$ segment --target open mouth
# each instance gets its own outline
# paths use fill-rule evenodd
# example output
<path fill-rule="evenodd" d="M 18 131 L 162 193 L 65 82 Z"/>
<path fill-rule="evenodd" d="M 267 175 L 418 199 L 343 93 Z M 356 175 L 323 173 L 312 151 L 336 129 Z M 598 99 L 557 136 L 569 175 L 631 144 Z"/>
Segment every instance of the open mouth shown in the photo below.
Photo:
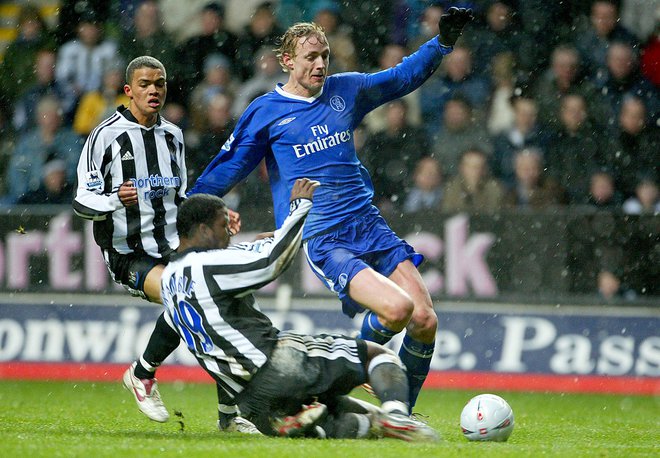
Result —
<path fill-rule="evenodd" d="M 153 108 L 156 108 L 160 106 L 161 104 L 159 99 L 149 99 L 148 101 L 148 105 Z"/>

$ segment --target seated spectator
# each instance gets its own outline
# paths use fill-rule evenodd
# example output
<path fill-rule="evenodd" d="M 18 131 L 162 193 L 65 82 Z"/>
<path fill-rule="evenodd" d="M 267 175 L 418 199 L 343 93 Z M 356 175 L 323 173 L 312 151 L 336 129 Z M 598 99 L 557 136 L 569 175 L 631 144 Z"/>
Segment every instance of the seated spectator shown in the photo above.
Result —
<path fill-rule="evenodd" d="M 284 31 L 278 24 L 274 14 L 274 6 L 272 2 L 266 1 L 257 6 L 250 20 L 249 24 L 245 26 L 239 35 L 239 44 L 236 57 L 237 67 L 236 71 L 240 75 L 240 79 L 244 81 L 250 78 L 254 73 L 254 66 L 255 56 L 258 50 L 265 46 L 269 46 L 275 48 L 278 40 L 283 35 Z"/>
<path fill-rule="evenodd" d="M 586 100 L 580 94 L 565 95 L 561 100 L 560 117 L 560 127 L 550 138 L 546 151 L 546 162 L 548 173 L 556 179 L 567 191 L 569 198 L 569 203 L 574 204 L 586 203 L 591 172 L 604 164 L 602 155 L 606 148 L 603 143 L 602 136 L 589 122 Z"/>
<path fill-rule="evenodd" d="M 407 121 L 407 111 L 408 107 L 404 99 L 397 99 L 385 105 L 386 123 L 385 129 L 369 135 L 361 152 L 361 159 L 364 165 L 369 169 L 374 187 L 374 204 L 386 211 L 402 205 L 406 184 L 410 182 L 414 166 L 421 157 L 429 154 L 429 142 L 423 130 L 410 125 Z"/>
<path fill-rule="evenodd" d="M 55 41 L 37 7 L 33 5 L 27 4 L 22 6 L 18 16 L 18 34 L 15 40 L 11 42 L 5 51 L 0 67 L 0 78 L 2 82 L 0 89 L 0 94 L 10 104 L 23 94 L 28 87 L 34 84 L 36 77 L 34 69 L 37 54 L 44 49 L 55 49 Z"/>
<path fill-rule="evenodd" d="M 17 204 L 22 205 L 32 205 L 57 204 L 61 205 L 68 204 L 70 205 L 73 199 L 74 186 L 67 178 L 66 163 L 60 159 L 52 159 L 44 164 L 42 182 L 38 189 L 26 193 L 18 200 Z"/>
<path fill-rule="evenodd" d="M 493 87 L 490 97 L 487 115 L 487 126 L 489 134 L 494 135 L 500 134 L 512 128 L 515 116 L 511 101 L 515 94 L 520 95 L 521 89 L 515 87 L 514 67 L 515 63 L 512 52 L 505 52 L 495 55 L 492 61 L 492 76 Z"/>
<path fill-rule="evenodd" d="M 129 62 L 139 56 L 147 55 L 155 57 L 162 62 L 167 71 L 167 82 L 174 82 L 176 77 L 179 73 L 179 57 L 176 53 L 176 48 L 173 40 L 168 33 L 164 30 L 160 7 L 156 0 L 145 0 L 139 4 L 135 10 L 132 29 L 130 33 L 123 33 L 119 41 L 119 53 L 124 61 Z M 168 95 L 171 99 L 176 89 L 175 84 L 168 86 Z"/>
<path fill-rule="evenodd" d="M 104 38 L 103 31 L 104 24 L 99 21 L 97 17 L 90 13 L 81 16 L 77 29 L 77 38 L 66 43 L 60 48 L 55 69 L 55 76 L 57 81 L 62 87 L 66 95 L 62 103 L 65 112 L 73 112 L 80 98 L 84 93 L 101 90 L 104 72 L 109 68 L 116 65 L 118 54 L 118 46 L 113 40 Z"/>
<path fill-rule="evenodd" d="M 357 51 L 351 36 L 351 30 L 342 21 L 340 13 L 340 9 L 335 0 L 324 0 L 320 2 L 316 2 L 317 6 L 311 9 L 315 12 L 313 16 L 313 21 L 318 24 L 324 29 L 329 45 L 332 50 L 332 64 L 329 69 L 330 73 L 336 73 L 353 71 L 357 71 L 358 67 L 357 60 Z"/>
<path fill-rule="evenodd" d="M 408 50 L 404 46 L 396 44 L 386 44 L 379 53 L 378 66 L 373 72 L 392 68 L 399 64 L 408 53 Z M 402 97 L 406 102 L 407 107 L 406 112 L 406 122 L 413 126 L 420 126 L 422 121 L 419 101 L 420 91 L 417 90 Z M 363 121 L 368 130 L 372 133 L 378 132 L 386 129 L 386 111 L 385 104 L 376 108 L 367 114 Z"/>
<path fill-rule="evenodd" d="M 205 117 L 207 108 L 210 101 L 215 95 L 222 94 L 233 96 L 235 89 L 232 79 L 231 66 L 230 62 L 225 56 L 218 54 L 212 54 L 207 57 L 204 66 L 204 80 L 193 90 L 189 100 L 189 106 L 192 128 L 199 130 L 203 129 L 206 121 Z"/>
<path fill-rule="evenodd" d="M 236 89 L 237 96 L 233 106 L 233 114 L 237 119 L 255 98 L 273 90 L 278 83 L 284 84 L 288 79 L 288 75 L 283 72 L 280 66 L 275 51 L 270 46 L 265 46 L 256 53 L 254 65 L 255 72 L 253 76 L 242 84 Z"/>
<path fill-rule="evenodd" d="M 642 100 L 636 97 L 626 97 L 623 101 L 619 114 L 616 133 L 606 155 L 606 165 L 614 174 L 616 186 L 627 198 L 634 195 L 638 177 L 640 173 L 657 171 L 660 164 L 660 127 L 650 123 L 646 114 L 646 108 Z"/>
<path fill-rule="evenodd" d="M 216 94 L 208 102 L 204 116 L 206 121 L 200 130 L 189 130 L 186 134 L 187 149 L 186 154 L 186 162 L 189 186 L 193 185 L 195 181 L 229 138 L 235 127 L 235 120 L 231 117 L 232 103 L 231 97 L 225 94 Z"/>
<path fill-rule="evenodd" d="M 541 125 L 554 129 L 560 124 L 559 115 L 561 98 L 570 94 L 577 94 L 583 97 L 588 107 L 588 111 L 594 120 L 602 120 L 603 125 L 609 117 L 610 111 L 606 102 L 593 84 L 581 74 L 580 56 L 575 48 L 565 45 L 561 45 L 552 51 L 550 66 L 541 76 L 535 85 L 533 93 L 539 107 L 539 121 Z"/>
<path fill-rule="evenodd" d="M 515 180 L 505 196 L 504 201 L 505 206 L 516 208 L 542 209 L 549 206 L 564 205 L 567 201 L 564 191 L 556 180 L 550 177 L 546 177 L 543 171 L 543 156 L 540 150 L 532 147 L 518 151 L 514 156 L 515 172 Z"/>
<path fill-rule="evenodd" d="M 606 171 L 600 170 L 593 173 L 590 178 L 589 194 L 587 204 L 596 209 L 610 211 L 617 211 L 621 209 L 623 200 L 620 194 L 615 188 L 614 180 L 611 174 Z"/>
<path fill-rule="evenodd" d="M 14 107 L 13 124 L 16 131 L 20 133 L 24 133 L 36 127 L 36 107 L 39 101 L 46 96 L 53 96 L 61 101 L 64 99 L 64 90 L 55 80 L 56 51 L 48 49 L 43 49 L 37 53 L 34 65 L 34 73 L 36 80 L 33 84 L 28 87 L 21 97 L 16 100 Z M 68 119 L 68 114 L 65 114 L 65 119 Z"/>
<path fill-rule="evenodd" d="M 444 57 L 438 71 L 421 86 L 420 91 L 421 109 L 424 123 L 429 133 L 435 131 L 442 126 L 444 106 L 451 97 L 457 94 L 461 94 L 470 102 L 472 109 L 472 114 L 480 123 L 485 117 L 485 113 L 490 92 L 490 84 L 488 79 L 474 74 L 472 65 L 473 61 L 471 51 L 467 47 L 456 45 L 452 53 Z"/>
<path fill-rule="evenodd" d="M 643 75 L 657 87 L 660 87 L 660 20 L 657 20 L 657 24 L 653 33 L 648 40 L 643 46 L 641 51 L 640 68 Z"/>
<path fill-rule="evenodd" d="M 184 86 L 184 96 L 188 96 L 195 86 L 203 80 L 204 74 L 203 69 L 206 58 L 211 54 L 221 54 L 227 57 L 234 66 L 236 64 L 235 59 L 238 47 L 238 37 L 225 26 L 225 7 L 219 2 L 210 2 L 205 5 L 199 14 L 201 29 L 200 34 L 191 37 L 180 46 L 177 53 L 181 60 L 181 76 Z"/>
<path fill-rule="evenodd" d="M 444 212 L 464 212 L 487 213 L 496 212 L 502 207 L 504 199 L 504 190 L 499 181 L 489 176 L 487 154 L 475 147 L 464 151 L 460 158 L 459 173 L 446 184 L 441 206 Z"/>
<path fill-rule="evenodd" d="M 655 123 L 660 113 L 660 94 L 653 84 L 640 74 L 637 54 L 629 44 L 620 42 L 612 42 L 607 51 L 606 68 L 599 72 L 593 80 L 598 90 L 605 95 L 605 99 L 609 104 L 610 112 L 614 114 L 619 113 L 623 100 L 627 97 L 638 97 L 643 101 L 647 109 L 647 115 L 651 123 Z M 614 119 L 608 124 L 615 124 Z"/>
<path fill-rule="evenodd" d="M 657 182 L 651 174 L 641 175 L 635 190 L 635 196 L 628 199 L 624 202 L 623 207 L 624 213 L 632 215 L 660 215 L 660 197 Z"/>
<path fill-rule="evenodd" d="M 625 28 L 635 34 L 640 41 L 644 42 L 651 37 L 654 32 L 656 25 L 660 24 L 660 0 L 623 0 L 620 4 L 620 22 Z"/>
<path fill-rule="evenodd" d="M 602 269 L 597 276 L 597 290 L 600 297 L 606 301 L 625 300 L 634 300 L 636 296 L 635 292 L 622 283 L 621 274 L 617 272 L 612 271 L 616 269 Z"/>
<path fill-rule="evenodd" d="M 438 25 L 441 17 L 445 10 L 441 2 L 433 1 L 426 5 L 419 16 L 417 22 L 413 23 L 409 29 L 407 42 L 410 49 L 417 49 L 423 44 L 431 39 L 439 33 Z"/>
<path fill-rule="evenodd" d="M 103 120 L 109 117 L 116 109 L 120 105 L 128 106 L 130 99 L 124 93 L 124 75 L 121 67 L 117 66 L 110 66 L 104 71 L 102 86 L 100 90 L 88 92 L 83 95 L 75 114 L 73 124 L 73 128 L 76 133 L 86 137 Z"/>
<path fill-rule="evenodd" d="M 618 0 L 596 0 L 591 4 L 590 22 L 587 30 L 576 36 L 574 40 L 585 64 L 588 75 L 593 77 L 600 71 L 605 70 L 607 49 L 614 42 L 624 42 L 635 48 L 639 48 L 639 40 L 620 23 Z"/>
<path fill-rule="evenodd" d="M 445 103 L 443 118 L 443 126 L 433 137 L 432 155 L 441 162 L 446 175 L 451 176 L 456 175 L 460 156 L 467 149 L 476 145 L 479 149 L 490 156 L 493 150 L 492 143 L 485 129 L 475 121 L 472 115 L 472 107 L 469 101 L 460 94 L 456 94 Z"/>
<path fill-rule="evenodd" d="M 403 208 L 405 213 L 409 213 L 427 210 L 436 210 L 440 208 L 443 195 L 443 176 L 441 166 L 437 160 L 431 157 L 424 157 L 418 161 L 415 170 L 413 180 L 413 185 L 407 194 Z"/>
<path fill-rule="evenodd" d="M 515 181 L 514 164 L 514 155 L 516 151 L 529 147 L 540 147 L 547 143 L 548 135 L 544 133 L 537 122 L 538 111 L 536 101 L 532 98 L 525 95 L 514 95 L 509 102 L 513 108 L 514 116 L 513 126 L 493 138 L 493 153 L 491 169 L 494 176 L 503 181 L 506 186 L 511 187 Z"/>
<path fill-rule="evenodd" d="M 82 139 L 69 128 L 62 126 L 62 117 L 59 101 L 53 97 L 47 96 L 37 104 L 37 117 L 38 127 L 21 136 L 18 141 L 10 162 L 8 170 L 9 195 L 10 203 L 14 203 L 30 191 L 36 191 L 42 183 L 44 165 L 48 160 L 61 159 L 66 165 L 66 172 L 67 182 L 72 183 L 76 180 L 76 169 L 83 145 Z"/>
<path fill-rule="evenodd" d="M 493 70 L 493 60 L 499 53 L 510 53 L 514 55 L 520 50 L 520 46 L 524 36 L 519 31 L 519 26 L 514 19 L 514 10 L 510 2 L 505 1 L 491 1 L 487 6 L 485 13 L 484 23 L 477 22 L 469 25 L 464 34 L 465 44 L 472 50 L 475 64 L 475 73 L 484 77 L 489 78 Z"/>

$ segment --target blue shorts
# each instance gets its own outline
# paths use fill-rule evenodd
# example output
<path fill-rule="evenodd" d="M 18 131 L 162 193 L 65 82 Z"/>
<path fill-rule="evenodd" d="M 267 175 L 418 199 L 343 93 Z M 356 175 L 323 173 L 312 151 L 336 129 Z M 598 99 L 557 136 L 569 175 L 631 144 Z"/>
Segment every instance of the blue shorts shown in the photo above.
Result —
<path fill-rule="evenodd" d="M 401 262 L 410 260 L 418 267 L 425 258 L 392 231 L 374 206 L 370 210 L 350 220 L 327 232 L 313 236 L 303 242 L 303 246 L 309 265 L 318 278 L 332 291 L 336 293 L 341 301 L 344 314 L 352 317 L 364 311 L 364 307 L 350 298 L 348 285 L 355 275 L 363 269 L 370 268 L 388 278 Z"/>

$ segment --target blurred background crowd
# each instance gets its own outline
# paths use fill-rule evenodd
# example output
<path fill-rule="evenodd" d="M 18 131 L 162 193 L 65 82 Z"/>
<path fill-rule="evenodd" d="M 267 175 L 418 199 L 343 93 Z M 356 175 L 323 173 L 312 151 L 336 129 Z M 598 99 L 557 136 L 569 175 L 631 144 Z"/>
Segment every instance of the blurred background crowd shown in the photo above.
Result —
<path fill-rule="evenodd" d="M 227 0 L 223 1 L 133 0 L 8 1 L 0 5 L 1 37 L 0 92 L 0 201 L 6 205 L 71 203 L 77 163 L 86 135 L 119 105 L 129 103 L 123 91 L 125 65 L 133 58 L 147 53 L 160 59 L 168 71 L 168 98 L 162 116 L 184 129 L 190 185 L 231 134 L 237 119 L 251 101 L 286 79 L 273 50 L 285 28 L 298 21 L 315 21 L 325 28 L 331 47 L 330 72 L 373 72 L 392 67 L 437 33 L 438 18 L 448 6 L 472 7 L 476 17 L 438 71 L 420 89 L 369 114 L 355 134 L 357 153 L 374 178 L 375 202 L 387 216 L 400 216 L 422 211 L 489 213 L 519 209 L 523 211 L 599 211 L 633 215 L 659 215 L 658 168 L 660 161 L 660 0 L 498 0 L 448 1 L 426 0 Z M 229 206 L 238 210 L 271 205 L 265 167 L 261 167 L 226 197 Z"/>

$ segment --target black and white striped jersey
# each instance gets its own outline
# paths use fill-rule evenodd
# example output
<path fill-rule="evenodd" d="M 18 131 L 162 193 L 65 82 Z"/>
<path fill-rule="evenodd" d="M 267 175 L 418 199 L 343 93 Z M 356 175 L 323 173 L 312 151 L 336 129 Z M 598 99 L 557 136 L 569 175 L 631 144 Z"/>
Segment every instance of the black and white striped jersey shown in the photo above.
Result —
<path fill-rule="evenodd" d="M 186 184 L 185 150 L 182 131 L 176 126 L 160 117 L 154 126 L 147 128 L 139 124 L 129 110 L 122 106 L 111 116 L 93 130 L 84 145 L 77 169 L 78 184 L 73 205 L 74 212 L 84 218 L 94 220 L 94 234 L 97 244 L 103 249 L 113 249 L 120 253 L 145 253 L 152 257 L 159 258 L 177 248 L 179 243 L 175 225 L 178 205 L 185 198 Z M 131 180 L 138 191 L 138 205 L 124 207 L 118 198 L 118 189 L 126 180 Z"/>
<path fill-rule="evenodd" d="M 200 363 L 214 378 L 231 399 L 241 392 L 259 368 L 266 363 L 276 344 L 278 331 L 259 309 L 251 292 L 276 279 L 290 264 L 295 257 L 301 244 L 303 225 L 313 202 L 306 199 L 297 199 L 291 203 L 289 215 L 273 237 L 250 243 L 231 245 L 226 249 L 197 251 L 193 249 L 174 255 L 164 270 L 161 281 L 163 303 L 179 334 Z"/>

